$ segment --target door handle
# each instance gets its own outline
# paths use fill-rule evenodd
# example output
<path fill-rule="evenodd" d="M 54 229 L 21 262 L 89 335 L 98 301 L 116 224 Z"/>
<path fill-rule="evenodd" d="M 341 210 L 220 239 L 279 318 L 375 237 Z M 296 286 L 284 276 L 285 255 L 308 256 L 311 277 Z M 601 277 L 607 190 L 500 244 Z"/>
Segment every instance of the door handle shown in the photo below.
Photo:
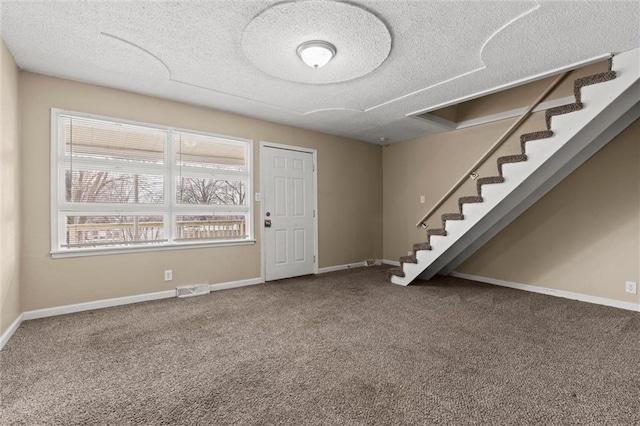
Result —
<path fill-rule="evenodd" d="M 271 226 L 271 220 L 265 220 L 264 223 L 265 228 L 270 228 Z"/>

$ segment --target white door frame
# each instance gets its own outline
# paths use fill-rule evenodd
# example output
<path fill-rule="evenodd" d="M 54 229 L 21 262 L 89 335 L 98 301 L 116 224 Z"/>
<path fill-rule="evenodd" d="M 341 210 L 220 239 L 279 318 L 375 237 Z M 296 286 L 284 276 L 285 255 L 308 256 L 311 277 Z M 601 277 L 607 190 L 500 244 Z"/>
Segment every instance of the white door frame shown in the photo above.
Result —
<path fill-rule="evenodd" d="M 314 254 L 315 259 L 314 266 L 314 274 L 318 274 L 319 267 L 318 238 L 318 219 L 319 215 L 317 193 L 317 174 L 318 170 L 317 157 L 317 150 L 309 148 L 281 144 L 264 141 L 260 141 L 260 192 L 261 196 L 260 207 L 260 216 L 258 221 L 254 222 L 259 227 L 261 243 L 261 273 L 262 283 L 266 282 L 266 243 L 264 223 L 265 212 L 262 198 L 264 195 L 264 174 L 265 166 L 263 153 L 265 148 L 275 148 L 308 153 L 312 154 L 313 167 L 312 176 L 312 181 L 313 189 L 312 194 L 313 208 L 316 214 L 313 218 Z"/>

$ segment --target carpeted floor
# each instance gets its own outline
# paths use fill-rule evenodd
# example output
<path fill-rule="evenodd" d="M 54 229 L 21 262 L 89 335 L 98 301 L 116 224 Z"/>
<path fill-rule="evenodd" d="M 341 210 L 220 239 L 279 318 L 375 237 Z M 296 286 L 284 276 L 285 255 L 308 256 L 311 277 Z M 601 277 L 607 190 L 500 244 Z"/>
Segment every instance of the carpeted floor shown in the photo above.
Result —
<path fill-rule="evenodd" d="M 224 291 L 188 299 L 170 299 L 25 322 L 0 354 L 1 424 L 48 425 L 224 425 L 228 424 L 345 425 L 471 425 L 573 424 L 578 425 L 640 425 L 640 314 L 626 311 L 444 277 L 405 288 L 385 282 L 386 267 L 370 267 L 275 282 L 269 284 Z"/>

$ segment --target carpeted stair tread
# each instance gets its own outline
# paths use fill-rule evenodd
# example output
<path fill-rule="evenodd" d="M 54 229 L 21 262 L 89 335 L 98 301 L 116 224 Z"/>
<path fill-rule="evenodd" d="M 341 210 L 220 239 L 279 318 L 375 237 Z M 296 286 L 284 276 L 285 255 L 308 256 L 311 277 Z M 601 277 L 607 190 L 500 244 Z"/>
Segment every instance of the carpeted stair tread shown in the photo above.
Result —
<path fill-rule="evenodd" d="M 526 154 L 525 144 L 529 141 L 543 139 L 552 137 L 554 135 L 553 131 L 549 130 L 544 130 L 522 134 L 520 137 L 521 149 L 522 154 Z"/>
<path fill-rule="evenodd" d="M 590 85 L 597 84 L 612 80 L 616 78 L 616 72 L 611 70 L 606 72 L 593 75 L 575 80 L 574 85 L 574 92 L 575 98 L 578 103 L 581 103 L 581 88 Z"/>
<path fill-rule="evenodd" d="M 428 229 L 427 232 L 427 236 L 429 237 L 434 235 L 439 236 L 445 236 L 447 235 L 447 231 L 443 228 L 438 228 L 436 229 Z"/>
<path fill-rule="evenodd" d="M 446 214 L 442 214 L 441 218 L 443 222 L 447 220 L 462 220 L 464 219 L 464 215 L 460 213 L 444 213 Z"/>
<path fill-rule="evenodd" d="M 417 258 L 415 255 L 406 255 L 408 256 L 403 256 L 399 258 L 399 260 L 401 264 L 406 263 L 414 263 L 414 264 L 418 263 Z"/>
<path fill-rule="evenodd" d="M 477 185 L 477 192 L 480 197 L 482 195 L 481 191 L 481 187 L 486 184 L 492 184 L 503 183 L 505 179 L 501 176 L 493 176 L 491 177 L 485 177 L 477 179 L 476 183 Z"/>
<path fill-rule="evenodd" d="M 423 242 L 421 243 L 416 243 L 413 245 L 413 249 L 414 253 L 420 250 L 430 250 L 432 249 L 429 242 Z"/>
<path fill-rule="evenodd" d="M 479 203 L 483 201 L 483 198 L 480 196 L 463 196 L 465 197 L 460 197 L 458 200 L 458 204 L 459 210 L 462 214 L 463 208 L 463 204 L 470 203 Z"/>
<path fill-rule="evenodd" d="M 438 228 L 436 229 L 428 229 L 427 232 L 427 240 L 430 245 L 431 242 L 431 236 L 447 236 L 447 232 L 446 229 L 442 228 Z"/>
<path fill-rule="evenodd" d="M 388 279 L 391 279 L 391 276 L 395 275 L 396 276 L 401 277 L 405 277 L 405 274 L 402 268 L 400 267 L 394 267 L 396 268 L 391 268 L 388 270 L 387 271 L 387 275 Z"/>
<path fill-rule="evenodd" d="M 446 226 L 446 221 L 451 220 L 464 220 L 464 215 L 461 213 L 446 213 L 441 215 L 442 224 L 443 230 Z"/>
<path fill-rule="evenodd" d="M 547 109 L 545 113 L 546 126 L 549 131 L 551 128 L 551 120 L 553 116 L 556 116 L 570 113 L 581 110 L 583 108 L 583 104 L 580 102 L 575 102 L 577 103 L 568 104 L 555 107 Z"/>
<path fill-rule="evenodd" d="M 524 154 L 519 154 L 515 155 L 511 155 L 499 157 L 497 160 L 497 164 L 500 177 L 501 176 L 503 176 L 503 172 L 502 167 L 505 164 L 513 163 L 522 162 L 527 160 L 527 156 Z"/>

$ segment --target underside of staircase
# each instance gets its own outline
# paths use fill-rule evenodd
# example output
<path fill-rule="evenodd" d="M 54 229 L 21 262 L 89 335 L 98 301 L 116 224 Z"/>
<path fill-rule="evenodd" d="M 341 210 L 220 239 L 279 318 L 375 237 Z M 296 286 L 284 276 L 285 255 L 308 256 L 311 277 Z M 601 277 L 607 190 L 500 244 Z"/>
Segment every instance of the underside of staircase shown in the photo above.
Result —
<path fill-rule="evenodd" d="M 534 203 L 640 116 L 640 54 L 637 49 L 614 56 L 609 61 L 609 69 L 605 72 L 574 80 L 575 102 L 545 110 L 546 128 L 520 135 L 520 152 L 496 158 L 497 174 L 476 179 L 476 193 L 458 198 L 458 211 L 441 215 L 442 228 L 426 229 L 426 240 L 413 245 L 413 254 L 399 258 L 400 266 L 388 270 L 388 279 L 395 284 L 408 285 L 416 278 L 428 279 L 438 273 L 448 274 Z"/>

